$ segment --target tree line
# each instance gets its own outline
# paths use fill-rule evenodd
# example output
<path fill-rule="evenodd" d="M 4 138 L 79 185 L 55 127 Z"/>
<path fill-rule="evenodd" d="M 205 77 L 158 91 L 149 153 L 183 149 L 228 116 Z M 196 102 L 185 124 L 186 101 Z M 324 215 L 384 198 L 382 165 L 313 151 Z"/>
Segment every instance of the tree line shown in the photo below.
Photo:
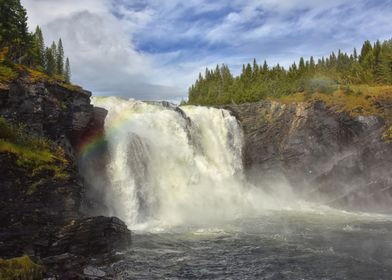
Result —
<path fill-rule="evenodd" d="M 238 77 L 233 76 L 227 65 L 217 65 L 215 69 L 206 69 L 204 74 L 200 73 L 198 79 L 189 89 L 188 104 L 212 105 L 219 104 L 254 102 L 269 97 L 277 98 L 299 92 L 314 93 L 314 92 L 329 93 L 334 91 L 341 85 L 359 84 L 380 85 L 392 85 L 392 39 L 383 42 L 377 41 L 373 44 L 367 40 L 363 44 L 359 54 L 355 48 L 351 54 L 345 53 L 339 50 L 337 53 L 333 52 L 327 57 L 322 57 L 316 61 L 312 56 L 306 61 L 302 56 L 297 63 L 295 61 L 287 70 L 278 64 L 270 68 L 266 61 L 259 66 L 255 58 L 252 64 L 243 65 L 241 73 Z"/>
<path fill-rule="evenodd" d="M 63 79 L 69 83 L 71 78 L 71 71 L 69 59 L 65 58 L 63 44 L 61 38 L 57 42 L 53 42 L 50 46 L 45 46 L 44 39 L 41 28 L 37 26 L 34 33 L 28 32 L 27 18 L 27 14 L 25 9 L 20 2 L 20 0 L 0 0 L 0 51 L 6 54 L 6 60 L 15 63 L 23 64 L 43 72 L 51 76 L 55 75 Z"/>

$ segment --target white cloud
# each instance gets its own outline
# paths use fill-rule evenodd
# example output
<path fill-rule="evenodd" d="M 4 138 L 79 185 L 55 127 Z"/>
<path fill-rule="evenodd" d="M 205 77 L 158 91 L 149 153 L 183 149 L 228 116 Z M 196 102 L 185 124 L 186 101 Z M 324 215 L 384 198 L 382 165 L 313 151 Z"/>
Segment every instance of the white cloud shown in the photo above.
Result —
<path fill-rule="evenodd" d="M 149 21 L 150 15 L 142 12 L 128 12 L 123 9 L 122 13 L 127 16 L 122 19 L 117 18 L 110 12 L 112 5 L 107 1 L 78 1 L 26 0 L 22 2 L 28 11 L 29 19 L 29 24 L 32 28 L 38 24 L 42 27 L 47 44 L 61 37 L 63 41 L 65 52 L 70 58 L 71 62 L 73 81 L 91 90 L 96 94 L 127 96 L 142 99 L 176 99 L 181 95 L 186 92 L 172 85 L 159 85 L 154 78 L 162 69 L 156 69 L 151 57 L 136 50 L 132 42 L 134 31 L 144 23 Z M 132 17 L 131 21 L 128 17 Z"/>
<path fill-rule="evenodd" d="M 266 59 L 271 63 L 279 62 L 286 66 L 290 64 L 300 56 L 322 56 L 338 49 L 348 51 L 354 46 L 359 47 L 363 40 L 388 39 L 392 30 L 390 23 L 392 12 L 391 0 L 385 0 L 372 2 L 364 0 L 349 2 L 345 0 L 284 0 L 280 1 L 268 0 L 219 0 L 215 1 L 203 0 L 60 0 L 21 0 L 28 11 L 30 26 L 41 25 L 48 42 L 62 36 L 66 52 L 70 57 L 73 70 L 73 80 L 96 93 L 126 95 L 142 99 L 177 99 L 179 95 L 186 95 L 187 88 L 194 80 L 199 72 L 218 63 L 226 63 L 232 66 L 238 71 L 242 63 L 248 63 L 254 56 L 260 61 Z"/>

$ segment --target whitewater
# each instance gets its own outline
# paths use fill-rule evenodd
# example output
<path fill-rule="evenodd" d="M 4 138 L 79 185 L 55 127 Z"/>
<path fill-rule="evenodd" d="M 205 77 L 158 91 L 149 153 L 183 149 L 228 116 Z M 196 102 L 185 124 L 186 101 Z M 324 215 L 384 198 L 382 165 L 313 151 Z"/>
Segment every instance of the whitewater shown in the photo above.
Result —
<path fill-rule="evenodd" d="M 82 173 L 91 188 L 91 197 L 100 201 L 98 214 L 121 217 L 133 232 L 133 245 L 127 252 L 119 252 L 121 260 L 112 264 L 110 268 L 116 275 L 117 279 L 392 279 L 392 220 L 391 216 L 362 213 L 351 213 L 306 201 L 299 196 L 284 179 L 250 184 L 246 178 L 242 161 L 244 138 L 240 124 L 228 110 L 197 106 L 176 106 L 166 102 L 144 102 L 113 97 L 93 97 L 93 105 L 109 111 L 105 121 L 104 150 L 84 155 L 81 159 Z"/>
<path fill-rule="evenodd" d="M 109 207 L 109 215 L 119 216 L 132 228 L 155 225 L 168 226 L 183 224 L 205 223 L 251 216 L 259 213 L 265 209 L 278 209 L 291 206 L 295 196 L 289 187 L 283 184 L 276 186 L 274 192 L 268 194 L 261 188 L 246 182 L 243 172 L 242 157 L 243 137 L 241 128 L 235 117 L 225 110 L 198 106 L 190 106 L 176 107 L 168 103 L 149 103 L 133 100 L 126 100 L 114 97 L 92 99 L 94 105 L 109 110 L 105 125 L 110 161 L 107 168 L 109 180 L 106 203 Z"/>

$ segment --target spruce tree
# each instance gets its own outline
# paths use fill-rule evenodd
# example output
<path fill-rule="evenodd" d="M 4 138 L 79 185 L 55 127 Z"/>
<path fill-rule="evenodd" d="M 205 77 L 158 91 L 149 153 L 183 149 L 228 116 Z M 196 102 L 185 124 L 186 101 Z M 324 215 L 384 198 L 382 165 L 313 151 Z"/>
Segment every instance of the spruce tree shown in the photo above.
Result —
<path fill-rule="evenodd" d="M 361 49 L 361 53 L 359 58 L 359 62 L 362 64 L 366 59 L 366 58 L 372 51 L 372 46 L 369 40 L 365 41 Z"/>
<path fill-rule="evenodd" d="M 56 63 L 54 50 L 52 44 L 52 47 L 50 48 L 46 48 L 45 53 L 45 60 L 46 62 L 45 67 L 45 71 L 48 75 L 52 75 L 55 74 L 56 70 Z"/>
<path fill-rule="evenodd" d="M 302 73 L 305 69 L 305 63 L 303 57 L 301 57 L 299 61 L 299 69 Z"/>
<path fill-rule="evenodd" d="M 64 51 L 62 42 L 61 37 L 58 42 L 56 56 L 56 73 L 60 75 L 63 75 L 64 73 Z"/>
<path fill-rule="evenodd" d="M 30 46 L 31 42 L 31 37 L 28 31 L 27 22 L 27 16 L 26 11 L 21 4 L 19 0 L 0 0 L 0 50 L 7 48 L 9 49 L 8 56 L 11 60 L 17 62 L 21 63 L 26 58 L 27 52 Z"/>
<path fill-rule="evenodd" d="M 39 26 L 37 26 L 34 34 L 33 35 L 33 41 L 31 49 L 33 63 L 32 61 L 33 66 L 34 66 L 41 70 L 44 69 L 45 63 L 45 47 L 42 32 Z"/>
<path fill-rule="evenodd" d="M 68 57 L 66 59 L 64 73 L 64 77 L 66 82 L 69 83 L 70 83 L 71 75 L 70 63 Z"/>
<path fill-rule="evenodd" d="M 50 52 L 52 57 L 53 57 L 53 69 L 51 64 L 51 67 L 50 67 L 52 71 L 51 70 L 51 75 L 58 74 L 59 74 L 57 70 L 58 70 L 57 65 L 57 61 L 58 55 L 57 46 L 55 42 L 53 41 L 50 48 L 49 49 Z"/>

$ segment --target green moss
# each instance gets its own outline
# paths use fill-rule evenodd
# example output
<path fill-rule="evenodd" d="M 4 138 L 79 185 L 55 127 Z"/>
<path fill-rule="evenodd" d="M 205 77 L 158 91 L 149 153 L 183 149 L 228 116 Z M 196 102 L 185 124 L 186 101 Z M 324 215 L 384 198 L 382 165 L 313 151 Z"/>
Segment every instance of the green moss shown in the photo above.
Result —
<path fill-rule="evenodd" d="M 353 85 L 349 86 L 343 86 L 330 94 L 316 92 L 312 94 L 308 94 L 303 92 L 285 96 L 278 98 L 269 98 L 285 104 L 307 102 L 322 101 L 332 110 L 336 112 L 348 112 L 352 117 L 373 115 L 382 117 L 388 124 L 388 128 L 384 133 L 382 138 L 389 142 L 392 142 L 392 130 L 391 126 L 392 122 L 392 110 L 388 107 L 392 102 L 392 86 L 380 86 L 358 85 Z"/>
<path fill-rule="evenodd" d="M 384 132 L 383 137 L 384 140 L 389 143 L 392 143 L 392 125 L 390 125 L 388 129 Z"/>
<path fill-rule="evenodd" d="M 7 83 L 13 80 L 18 77 L 18 73 L 11 67 L 3 63 L 0 63 L 0 83 Z"/>
<path fill-rule="evenodd" d="M 45 82 L 51 84 L 56 84 L 65 88 L 71 91 L 80 91 L 83 89 L 80 87 L 66 82 L 63 76 L 57 75 L 50 76 L 43 72 L 42 69 L 34 69 L 21 64 L 14 64 L 10 62 L 0 61 L 0 84 L 8 84 L 14 80 L 19 77 L 23 77 L 26 81 L 30 83 Z"/>
<path fill-rule="evenodd" d="M 0 258 L 0 279 L 5 280 L 35 280 L 42 279 L 43 268 L 39 265 L 35 264 L 27 255 L 21 257 L 10 259 L 4 259 Z"/>
<path fill-rule="evenodd" d="M 20 167 L 26 169 L 26 175 L 32 179 L 40 178 L 27 189 L 27 194 L 32 194 L 44 182 L 40 180 L 43 176 L 48 177 L 49 175 L 52 179 L 65 180 L 69 177 L 66 170 L 68 163 L 63 150 L 61 147 L 56 146 L 46 139 L 42 138 L 28 136 L 24 131 L 23 125 L 15 128 L 10 126 L 3 118 L 0 118 L 0 153 L 8 153 L 13 154 L 16 158 L 16 164 Z"/>

